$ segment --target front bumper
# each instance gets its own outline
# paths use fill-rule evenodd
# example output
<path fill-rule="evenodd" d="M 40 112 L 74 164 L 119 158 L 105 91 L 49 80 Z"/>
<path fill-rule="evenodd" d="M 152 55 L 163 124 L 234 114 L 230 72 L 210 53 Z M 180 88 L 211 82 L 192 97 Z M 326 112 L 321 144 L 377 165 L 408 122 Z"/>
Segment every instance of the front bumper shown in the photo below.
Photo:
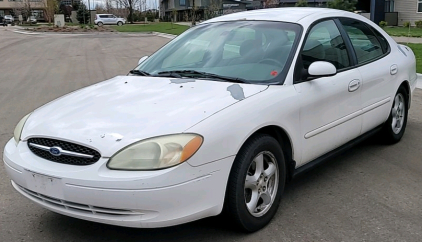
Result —
<path fill-rule="evenodd" d="M 35 156 L 28 148 L 26 142 L 20 142 L 17 147 L 12 139 L 6 144 L 3 158 L 6 170 L 10 177 L 13 187 L 24 196 L 36 203 L 52 211 L 73 217 L 96 222 L 129 227 L 140 227 L 147 228 L 171 226 L 219 214 L 223 206 L 225 191 L 229 173 L 234 157 L 227 158 L 196 167 L 192 167 L 186 162 L 178 166 L 158 171 L 117 171 L 106 169 L 106 163 L 108 159 L 102 158 L 93 165 L 85 166 L 75 166 L 56 163 Z"/>

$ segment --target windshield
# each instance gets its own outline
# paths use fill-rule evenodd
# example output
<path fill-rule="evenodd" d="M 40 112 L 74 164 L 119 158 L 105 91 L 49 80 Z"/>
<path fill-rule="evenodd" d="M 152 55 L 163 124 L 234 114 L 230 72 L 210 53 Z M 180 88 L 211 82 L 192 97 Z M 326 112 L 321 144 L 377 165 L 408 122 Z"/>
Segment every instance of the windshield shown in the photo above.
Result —
<path fill-rule="evenodd" d="M 284 81 L 280 78 L 290 65 L 290 57 L 298 39 L 301 29 L 299 25 L 291 23 L 262 21 L 238 21 L 234 22 L 220 22 L 201 25 L 188 30 L 155 53 L 134 69 L 155 75 L 165 72 L 180 71 L 190 71 L 203 72 L 231 78 L 237 78 L 252 83 L 267 83 Z"/>

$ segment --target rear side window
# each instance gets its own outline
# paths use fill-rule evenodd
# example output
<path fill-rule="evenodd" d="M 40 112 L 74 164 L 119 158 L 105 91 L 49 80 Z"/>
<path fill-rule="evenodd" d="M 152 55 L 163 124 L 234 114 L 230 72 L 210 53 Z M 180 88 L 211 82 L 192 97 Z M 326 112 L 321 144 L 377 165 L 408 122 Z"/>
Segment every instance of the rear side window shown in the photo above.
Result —
<path fill-rule="evenodd" d="M 108 15 L 99 15 L 100 18 L 108 18 Z"/>
<path fill-rule="evenodd" d="M 383 56 L 384 53 L 386 53 L 386 45 L 384 48 L 373 31 L 364 23 L 360 21 L 352 19 L 340 19 L 341 22 L 351 41 L 355 51 L 358 60 L 358 64 L 366 63 Z"/>
<path fill-rule="evenodd" d="M 371 29 L 378 39 L 380 43 L 383 50 L 383 53 L 385 53 L 389 52 L 390 48 L 388 41 L 386 40 L 384 36 L 372 27 L 368 27 Z"/>

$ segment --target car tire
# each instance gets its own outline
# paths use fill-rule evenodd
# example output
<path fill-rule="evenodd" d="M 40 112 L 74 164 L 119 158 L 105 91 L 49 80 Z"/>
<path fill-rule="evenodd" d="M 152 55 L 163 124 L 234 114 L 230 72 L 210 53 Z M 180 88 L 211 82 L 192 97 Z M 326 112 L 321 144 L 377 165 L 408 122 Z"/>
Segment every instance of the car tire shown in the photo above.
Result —
<path fill-rule="evenodd" d="M 236 157 L 228 181 L 224 211 L 225 215 L 229 217 L 238 228 L 247 232 L 253 232 L 262 228 L 268 224 L 274 216 L 277 211 L 284 188 L 286 179 L 286 170 L 283 152 L 277 140 L 270 136 L 261 134 L 257 134 L 250 138 L 243 146 Z"/>
<path fill-rule="evenodd" d="M 98 26 L 100 27 L 104 25 L 103 24 L 102 22 L 98 22 L 97 25 Z"/>
<path fill-rule="evenodd" d="M 120 21 L 118 22 L 117 23 L 118 26 L 122 26 L 123 24 L 124 23 Z"/>
<path fill-rule="evenodd" d="M 381 135 L 382 141 L 388 144 L 393 144 L 399 142 L 403 136 L 407 125 L 408 111 L 408 95 L 406 89 L 401 85 L 394 98 L 393 102 L 388 119 L 385 123 L 381 131 Z"/>

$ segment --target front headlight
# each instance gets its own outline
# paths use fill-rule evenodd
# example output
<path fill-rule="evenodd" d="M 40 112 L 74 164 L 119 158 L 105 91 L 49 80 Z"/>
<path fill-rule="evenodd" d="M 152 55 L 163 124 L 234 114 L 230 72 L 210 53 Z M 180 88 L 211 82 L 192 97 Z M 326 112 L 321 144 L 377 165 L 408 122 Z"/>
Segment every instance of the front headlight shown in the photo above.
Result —
<path fill-rule="evenodd" d="M 157 137 L 140 141 L 124 148 L 120 151 L 113 155 L 107 165 L 108 169 L 125 170 L 154 170 L 166 168 L 180 164 L 189 159 L 199 149 L 203 142 L 202 136 L 195 134 L 175 134 L 177 135 L 172 135 Z"/>
<path fill-rule="evenodd" d="M 24 126 L 24 125 L 28 118 L 31 114 L 30 112 L 29 114 L 28 114 L 21 119 L 15 128 L 14 133 L 14 139 L 17 145 L 20 140 L 22 131 L 22 130 Z"/>

